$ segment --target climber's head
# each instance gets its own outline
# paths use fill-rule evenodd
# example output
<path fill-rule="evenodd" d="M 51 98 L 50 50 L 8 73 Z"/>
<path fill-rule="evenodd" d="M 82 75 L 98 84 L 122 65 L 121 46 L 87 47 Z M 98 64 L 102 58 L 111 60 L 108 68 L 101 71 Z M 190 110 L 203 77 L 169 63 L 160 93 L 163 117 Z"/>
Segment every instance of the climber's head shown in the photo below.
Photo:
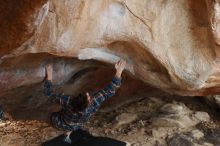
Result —
<path fill-rule="evenodd" d="M 92 101 L 92 97 L 90 96 L 88 92 L 85 94 L 80 94 L 77 96 L 72 98 L 71 105 L 74 112 L 81 112 L 85 110 Z"/>

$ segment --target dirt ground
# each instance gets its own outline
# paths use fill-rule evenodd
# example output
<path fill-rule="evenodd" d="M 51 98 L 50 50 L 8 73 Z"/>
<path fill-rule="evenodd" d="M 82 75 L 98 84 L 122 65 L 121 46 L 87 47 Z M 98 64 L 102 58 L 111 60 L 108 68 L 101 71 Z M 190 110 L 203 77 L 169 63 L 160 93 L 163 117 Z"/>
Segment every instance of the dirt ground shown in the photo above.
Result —
<path fill-rule="evenodd" d="M 202 122 L 196 125 L 194 128 L 199 129 L 204 132 L 204 133 L 210 129 L 219 129 L 219 120 L 218 114 L 208 108 L 207 109 L 208 105 L 199 103 L 202 102 L 196 98 L 184 100 L 172 98 L 166 98 L 166 100 L 160 98 L 148 97 L 150 98 L 145 98 L 131 104 L 125 105 L 117 109 L 113 110 L 109 112 L 104 112 L 101 110 L 94 115 L 85 125 L 84 129 L 89 131 L 92 134 L 96 136 L 105 136 L 128 142 L 133 146 L 162 146 L 171 145 L 168 140 L 176 134 L 182 133 L 186 133 L 192 130 L 192 127 L 188 128 L 172 127 L 158 127 L 152 126 L 152 117 L 157 117 L 158 111 L 163 105 L 167 103 L 180 102 L 180 101 L 184 102 L 186 106 L 192 110 L 202 110 L 208 112 L 211 118 L 211 120 L 207 122 Z M 32 120 L 30 121 L 21 121 L 7 120 L 0 122 L 0 140 L 1 146 L 38 146 L 42 143 L 63 133 L 63 131 L 56 130 L 46 123 L 39 121 Z M 216 141 L 213 143 L 215 144 L 206 142 L 207 146 L 215 145 Z M 206 146 L 206 144 L 200 145 L 202 146 Z M 217 143 L 218 146 L 218 140 Z"/>

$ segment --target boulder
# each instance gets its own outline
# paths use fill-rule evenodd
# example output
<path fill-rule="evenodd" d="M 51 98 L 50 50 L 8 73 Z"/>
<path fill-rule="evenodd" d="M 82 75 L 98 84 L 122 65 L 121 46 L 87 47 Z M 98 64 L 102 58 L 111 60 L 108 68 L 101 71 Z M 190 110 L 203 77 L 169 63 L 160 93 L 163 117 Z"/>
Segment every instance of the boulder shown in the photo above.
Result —
<path fill-rule="evenodd" d="M 204 137 L 204 133 L 201 131 L 197 129 L 191 131 L 191 136 L 195 139 L 199 139 Z"/>
<path fill-rule="evenodd" d="M 191 127 L 201 122 L 208 122 L 210 119 L 208 113 L 204 112 L 195 112 L 195 114 L 182 103 L 174 103 L 172 104 L 168 103 L 161 107 L 158 114 L 151 118 L 152 125 L 156 127 L 170 127 L 187 128 Z"/>
<path fill-rule="evenodd" d="M 211 143 L 209 143 L 203 140 L 197 141 L 199 140 L 195 139 L 189 135 L 185 134 L 175 134 L 173 137 L 168 140 L 168 146 L 215 146 Z"/>
<path fill-rule="evenodd" d="M 88 1 L 72 0 L 62 2 L 58 0 L 22 0 L 18 1 L 10 0 L 0 2 L 0 18 L 1 22 L 0 29 L 0 79 L 4 81 L 0 83 L 0 89 L 9 84 L 13 84 L 15 88 L 32 84 L 31 80 L 34 79 L 36 83 L 41 81 L 44 73 L 43 67 L 32 68 L 32 62 L 37 60 L 41 64 L 43 60 L 38 60 L 37 55 L 46 56 L 45 54 L 51 54 L 55 56 L 72 58 L 82 60 L 88 60 L 93 59 L 103 62 L 114 63 L 120 58 L 124 58 L 128 63 L 126 68 L 135 78 L 169 93 L 183 95 L 199 95 L 218 94 L 220 87 L 219 82 L 220 78 L 219 73 L 219 21 L 219 2 L 210 0 L 186 1 L 188 0 L 168 1 L 156 1 L 152 0 L 142 1 L 136 0 L 128 1 L 106 0 L 100 1 L 92 0 Z M 25 54 L 29 56 L 26 63 L 29 64 L 22 68 L 18 63 L 20 63 L 18 58 Z M 24 79 L 24 74 L 29 74 L 31 79 Z M 29 72 L 36 72 L 30 75 Z M 59 78 L 55 79 L 58 83 Z"/>
<path fill-rule="evenodd" d="M 170 139 L 169 143 L 168 141 L 168 146 L 195 146 L 194 142 L 193 144 L 193 139 L 190 137 L 186 135 L 180 134 L 181 135 L 176 135 Z"/>
<path fill-rule="evenodd" d="M 193 116 L 198 120 L 204 122 L 209 122 L 210 121 L 210 117 L 208 113 L 204 112 L 196 112 Z"/>

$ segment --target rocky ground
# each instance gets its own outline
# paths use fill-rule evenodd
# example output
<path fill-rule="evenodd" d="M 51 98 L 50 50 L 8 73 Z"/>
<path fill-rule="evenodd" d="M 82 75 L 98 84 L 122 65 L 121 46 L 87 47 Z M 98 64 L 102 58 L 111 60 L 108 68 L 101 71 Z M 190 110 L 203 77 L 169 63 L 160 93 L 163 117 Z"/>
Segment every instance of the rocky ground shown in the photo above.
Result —
<path fill-rule="evenodd" d="M 207 104 L 202 102 L 201 98 L 160 98 L 148 97 L 128 105 L 126 105 L 108 112 L 101 110 L 90 119 L 85 125 L 85 129 L 90 131 L 93 135 L 110 137 L 129 142 L 133 146 L 220 146 L 220 132 L 219 115 L 218 110 L 210 109 Z M 0 122 L 0 140 L 1 146 L 36 146 L 41 145 L 41 143 L 63 133 L 61 131 L 55 130 L 49 125 L 45 123 L 37 121 L 21 121 L 8 120 Z"/>

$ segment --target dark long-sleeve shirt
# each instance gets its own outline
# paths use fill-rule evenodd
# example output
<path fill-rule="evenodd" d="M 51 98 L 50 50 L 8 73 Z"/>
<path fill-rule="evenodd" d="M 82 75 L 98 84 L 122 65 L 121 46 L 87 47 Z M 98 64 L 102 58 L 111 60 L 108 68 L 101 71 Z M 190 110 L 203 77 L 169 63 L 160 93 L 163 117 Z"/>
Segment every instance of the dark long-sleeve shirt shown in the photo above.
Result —
<path fill-rule="evenodd" d="M 83 112 L 79 113 L 74 113 L 70 104 L 71 102 L 71 96 L 66 95 L 59 93 L 54 93 L 52 89 L 52 82 L 47 80 L 44 83 L 44 92 L 47 96 L 51 98 L 52 101 L 59 103 L 62 107 L 64 112 L 63 111 L 61 116 L 64 121 L 70 125 L 73 126 L 73 131 L 74 129 L 76 130 L 80 128 L 84 122 L 85 122 L 90 118 L 92 114 L 94 114 L 104 101 L 109 98 L 115 95 L 117 89 L 120 87 L 121 83 L 121 79 L 117 78 L 118 77 L 113 77 L 113 78 L 110 84 L 109 84 L 104 88 L 95 93 L 94 93 L 89 96 L 92 96 L 92 101 L 90 104 Z"/>

